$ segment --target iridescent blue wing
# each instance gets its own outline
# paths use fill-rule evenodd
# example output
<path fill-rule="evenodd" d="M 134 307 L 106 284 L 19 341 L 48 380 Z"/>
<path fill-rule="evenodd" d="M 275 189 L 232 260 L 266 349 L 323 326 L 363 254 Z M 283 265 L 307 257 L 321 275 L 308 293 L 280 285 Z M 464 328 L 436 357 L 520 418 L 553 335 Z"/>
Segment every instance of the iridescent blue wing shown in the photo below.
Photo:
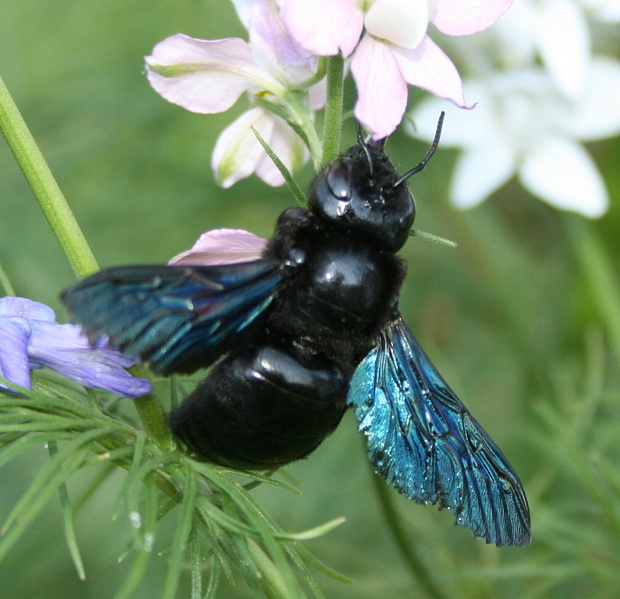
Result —
<path fill-rule="evenodd" d="M 283 276 L 279 262 L 271 260 L 258 260 L 252 262 L 210 266 L 130 266 L 107 269 L 79 282 L 63 293 L 62 298 L 75 322 L 80 323 L 92 339 L 107 334 L 112 343 L 125 353 L 149 362 L 155 371 L 165 374 L 176 372 L 190 372 L 209 365 L 223 353 L 239 345 L 249 337 L 260 323 L 262 315 L 275 296 L 276 288 Z"/>
<path fill-rule="evenodd" d="M 422 504 L 435 504 L 456 514 L 456 523 L 472 529 L 475 535 L 499 546 L 513 545 L 522 546 L 530 543 L 530 521 L 528 504 L 519 478 L 503 454 L 442 378 L 414 338 L 404 321 L 400 317 L 381 333 L 378 344 L 359 365 L 351 380 L 348 401 L 355 409 L 360 431 L 367 436 L 369 457 L 377 472 L 404 495 Z"/>

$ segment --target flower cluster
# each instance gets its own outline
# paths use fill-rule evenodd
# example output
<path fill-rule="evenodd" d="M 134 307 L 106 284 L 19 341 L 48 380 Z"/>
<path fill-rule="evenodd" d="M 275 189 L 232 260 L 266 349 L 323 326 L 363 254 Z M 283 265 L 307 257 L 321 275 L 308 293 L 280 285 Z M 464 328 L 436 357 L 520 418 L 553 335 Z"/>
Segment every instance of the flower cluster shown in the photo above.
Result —
<path fill-rule="evenodd" d="M 228 110 L 245 91 L 253 106 L 222 133 L 214 150 L 212 165 L 219 183 L 227 187 L 254 172 L 269 185 L 283 184 L 283 176 L 266 155 L 252 129 L 256 130 L 290 171 L 306 161 L 310 153 L 317 165 L 322 159 L 314 125 L 314 112 L 326 103 L 326 90 L 320 58 L 341 54 L 346 60 L 357 86 L 356 118 L 371 131 L 375 139 L 386 137 L 398 126 L 406 110 L 409 85 L 420 87 L 461 107 L 467 107 L 459 74 L 449 58 L 429 36 L 429 23 L 448 36 L 468 35 L 490 27 L 509 7 L 513 0 L 484 0 L 473 3 L 463 0 L 375 0 L 363 2 L 351 0 L 232 0 L 240 19 L 248 30 L 249 42 L 236 38 L 202 40 L 176 34 L 159 43 L 146 59 L 148 79 L 155 90 L 168 100 L 194 112 L 213 113 Z"/>
<path fill-rule="evenodd" d="M 126 397 L 134 398 L 146 395 L 152 390 L 148 380 L 131 376 L 125 369 L 133 364 L 134 360 L 122 356 L 118 350 L 108 347 L 105 338 L 91 346 L 87 337 L 80 332 L 80 327 L 69 324 L 58 324 L 53 310 L 44 304 L 24 298 L 14 297 L 5 297 L 0 300 L 0 375 L 12 383 L 27 388 L 31 387 L 30 371 L 48 366 L 62 375 L 85 386 L 102 389 Z"/>
<path fill-rule="evenodd" d="M 606 33 L 611 32 L 611 25 L 620 23 L 620 11 L 616 0 L 550 0 L 546 2 L 520 0 L 497 24 L 466 47 L 457 40 L 453 41 L 454 54 L 463 57 L 462 69 L 471 75 L 464 82 L 465 93 L 477 101 L 477 108 L 467 115 L 433 98 L 422 102 L 410 113 L 417 129 L 409 128 L 412 135 L 428 140 L 433 138 L 432 121 L 439 110 L 446 110 L 448 126 L 444 128 L 441 145 L 462 148 L 451 182 L 451 198 L 456 207 L 467 208 L 479 204 L 515 174 L 531 193 L 557 208 L 574 211 L 591 218 L 599 217 L 607 210 L 609 201 L 604 182 L 594 162 L 581 144 L 618 135 L 620 131 L 620 113 L 615 100 L 620 94 L 620 61 L 601 53 L 609 46 Z"/>

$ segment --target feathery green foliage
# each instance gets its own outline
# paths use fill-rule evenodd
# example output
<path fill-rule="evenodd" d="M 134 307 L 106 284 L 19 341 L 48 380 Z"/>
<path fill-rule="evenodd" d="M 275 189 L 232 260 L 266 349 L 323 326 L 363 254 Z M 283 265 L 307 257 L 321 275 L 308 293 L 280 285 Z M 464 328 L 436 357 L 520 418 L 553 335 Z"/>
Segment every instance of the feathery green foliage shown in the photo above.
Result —
<path fill-rule="evenodd" d="M 458 242 L 456 250 L 412 239 L 403 251 L 410 270 L 401 298 L 401 310 L 442 373 L 505 452 L 524 481 L 533 516 L 533 543 L 529 548 L 497 550 L 473 539 L 468 531 L 452 526 L 453 516 L 418 506 L 389 491 L 387 503 L 374 489 L 361 440 L 350 415 L 311 459 L 288 467 L 275 476 L 242 474 L 192 461 L 174 448 L 164 450 L 145 433 L 132 402 L 83 390 L 44 373 L 35 376 L 33 390 L 0 393 L 0 583 L 17 597 L 56 599 L 168 597 L 246 599 L 253 597 L 460 597 L 464 599 L 613 598 L 620 584 L 620 455 L 619 296 L 620 144 L 617 138 L 591 148 L 606 177 L 612 201 L 611 211 L 596 223 L 560 214 L 509 184 L 489 202 L 467 213 L 448 206 L 446 178 L 454 160 L 448 151 L 439 151 L 427 169 L 410 182 L 419 209 L 415 227 Z M 224 226 L 246 228 L 268 237 L 278 213 L 295 202 L 287 189 L 268 189 L 260 182 L 244 181 L 225 191 L 215 186 L 207 165 L 216 137 L 235 115 L 196 116 L 176 108 L 157 98 L 143 78 L 141 57 L 165 36 L 180 31 L 203 38 L 243 35 L 229 3 L 163 2 L 146 6 L 111 0 L 5 2 L 0 21 L 0 70 L 101 265 L 162 262 L 191 245 L 203 230 Z M 57 295 L 75 279 L 8 150 L 0 143 L 0 283 L 5 291 L 47 303 L 62 314 Z M 427 148 L 397 134 L 388 143 L 389 154 L 404 172 Z M 172 397 L 168 411 L 195 381 L 172 378 L 169 383 L 155 381 L 160 397 Z M 355 130 L 342 130 L 343 145 L 355 142 Z M 310 180 L 311 168 L 296 179 Z"/>

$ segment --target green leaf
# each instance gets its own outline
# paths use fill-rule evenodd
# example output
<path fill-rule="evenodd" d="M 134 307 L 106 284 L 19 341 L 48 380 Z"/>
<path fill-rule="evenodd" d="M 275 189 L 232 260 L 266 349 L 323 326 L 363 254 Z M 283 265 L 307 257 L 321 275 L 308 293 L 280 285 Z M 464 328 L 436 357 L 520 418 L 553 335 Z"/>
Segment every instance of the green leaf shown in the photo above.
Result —
<path fill-rule="evenodd" d="M 183 559 L 185 554 L 185 550 L 194 524 L 194 517 L 196 505 L 197 483 L 195 474 L 189 461 L 186 462 L 186 474 L 183 498 L 180 505 L 180 512 L 173 540 L 172 550 L 170 555 L 166 582 L 163 594 L 161 599 L 175 599 L 178 585 L 183 565 Z"/>
<path fill-rule="evenodd" d="M 79 577 L 81 580 L 85 580 L 86 575 L 81 554 L 78 547 L 73 518 L 73 511 L 71 505 L 67 488 L 64 481 L 58 486 L 58 493 L 63 517 L 65 537 L 69 551 Z M 52 457 L 58 453 L 58 448 L 56 442 L 48 442 L 48 452 Z"/>

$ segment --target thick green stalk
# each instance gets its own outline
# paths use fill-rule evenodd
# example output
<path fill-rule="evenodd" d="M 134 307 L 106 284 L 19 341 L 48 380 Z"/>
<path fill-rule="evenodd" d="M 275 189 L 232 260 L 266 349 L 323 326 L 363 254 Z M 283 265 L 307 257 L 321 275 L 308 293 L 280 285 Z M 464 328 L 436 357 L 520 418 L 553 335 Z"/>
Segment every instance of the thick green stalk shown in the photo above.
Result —
<path fill-rule="evenodd" d="M 325 108 L 324 135 L 323 143 L 322 164 L 328 164 L 334 160 L 340 153 L 343 107 L 343 91 L 344 69 L 344 61 L 341 54 L 329 57 L 327 61 L 327 100 Z"/>
<path fill-rule="evenodd" d="M 1 77 L 0 78 L 0 128 L 7 142 L 37 199 L 76 276 L 81 279 L 99 270 L 96 260 L 69 206 L 43 156 Z M 163 408 L 154 394 L 133 400 L 146 432 L 161 448 L 168 449 L 171 445 L 171 436 L 167 425 Z M 131 370 L 133 375 L 145 377 L 147 373 L 143 367 L 135 366 Z"/>
<path fill-rule="evenodd" d="M 382 479 L 373 472 L 372 476 L 377 496 L 391 535 L 397 546 L 399 551 L 413 578 L 424 591 L 426 597 L 434 599 L 445 599 L 445 595 L 435 583 L 428 567 L 418 557 L 416 552 L 402 526 L 402 521 L 395 508 L 392 496 L 393 492 Z"/>
<path fill-rule="evenodd" d="M 97 271 L 98 265 L 53 175 L 2 79 L 0 76 L 0 128 L 8 144 L 36 197 L 76 276 L 82 278 Z"/>

